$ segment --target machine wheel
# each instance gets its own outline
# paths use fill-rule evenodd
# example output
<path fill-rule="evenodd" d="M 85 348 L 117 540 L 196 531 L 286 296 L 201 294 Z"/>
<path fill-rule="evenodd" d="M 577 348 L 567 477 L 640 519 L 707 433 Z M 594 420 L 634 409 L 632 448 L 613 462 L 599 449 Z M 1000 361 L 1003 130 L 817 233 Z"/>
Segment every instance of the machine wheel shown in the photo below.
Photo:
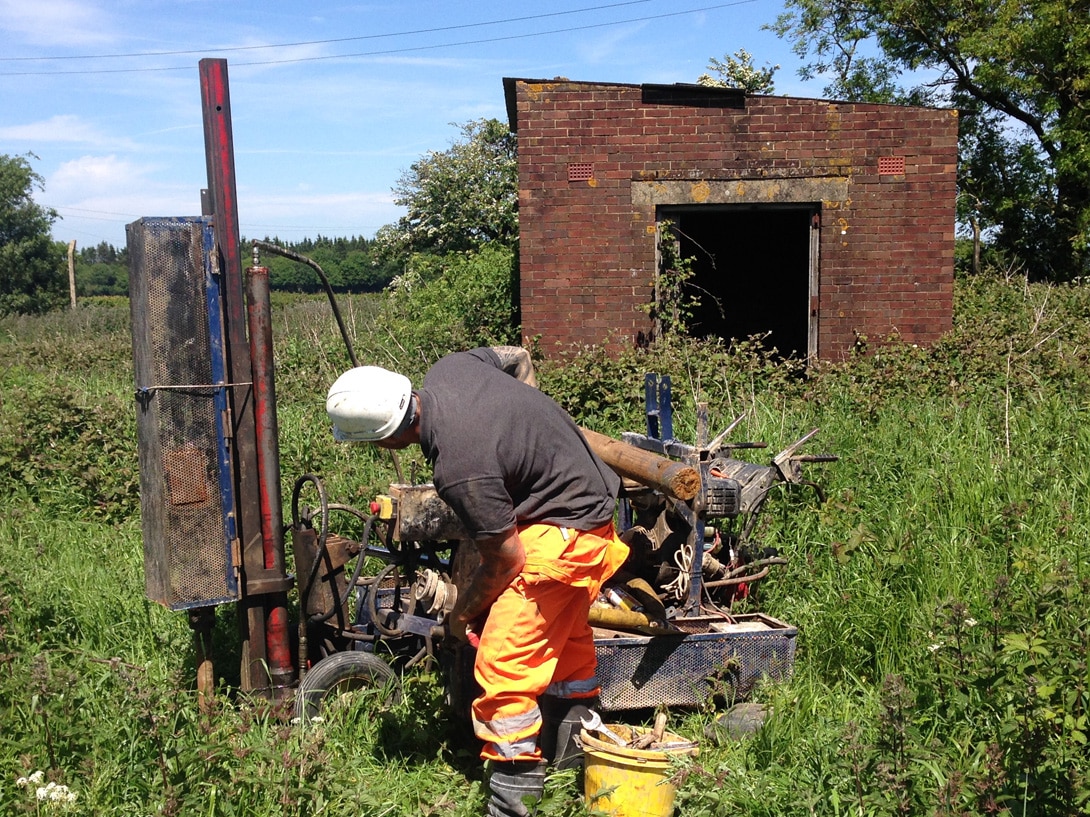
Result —
<path fill-rule="evenodd" d="M 330 703 L 345 696 L 363 694 L 370 695 L 377 707 L 383 708 L 400 702 L 402 694 L 401 684 L 396 672 L 385 661 L 370 653 L 358 651 L 347 651 L 332 654 L 319 661 L 308 671 L 298 689 L 295 707 L 295 715 L 306 722 L 313 719 Z"/>

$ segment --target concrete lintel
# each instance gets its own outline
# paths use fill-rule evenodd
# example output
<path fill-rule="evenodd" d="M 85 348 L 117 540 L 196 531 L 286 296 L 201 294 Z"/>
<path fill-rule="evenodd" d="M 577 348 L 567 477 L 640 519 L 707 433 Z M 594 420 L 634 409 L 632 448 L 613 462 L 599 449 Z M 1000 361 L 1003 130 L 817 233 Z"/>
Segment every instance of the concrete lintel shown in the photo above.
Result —
<path fill-rule="evenodd" d="M 848 200 L 848 177 L 820 177 L 812 178 L 709 180 L 663 180 L 632 183 L 632 202 L 639 207 L 653 207 L 659 205 L 705 204 L 764 204 L 818 202 L 843 202 Z"/>

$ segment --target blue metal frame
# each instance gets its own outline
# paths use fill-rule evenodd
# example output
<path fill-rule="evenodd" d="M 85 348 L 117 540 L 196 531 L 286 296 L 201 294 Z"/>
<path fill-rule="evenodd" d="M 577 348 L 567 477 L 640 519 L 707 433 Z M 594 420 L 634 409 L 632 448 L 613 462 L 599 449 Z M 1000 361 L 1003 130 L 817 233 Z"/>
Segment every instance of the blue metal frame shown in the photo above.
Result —
<path fill-rule="evenodd" d="M 699 449 L 686 445 L 676 443 L 673 436 L 671 379 L 668 375 L 662 376 L 648 372 L 645 376 L 645 406 L 647 421 L 648 440 L 656 442 L 646 447 L 664 453 L 679 456 L 700 471 Z M 703 576 L 702 563 L 705 544 L 703 506 L 702 494 L 695 504 L 677 502 L 674 509 L 685 518 L 692 528 L 691 543 L 693 554 L 691 562 L 688 593 L 683 610 L 686 617 L 699 616 Z"/>
<path fill-rule="evenodd" d="M 214 264 L 215 252 L 214 228 L 211 218 L 203 218 L 202 223 L 202 248 L 210 348 L 212 385 L 214 385 L 215 427 L 219 465 L 219 482 L 225 539 L 226 585 L 229 591 L 237 596 L 239 592 L 237 571 L 234 564 L 234 547 L 237 537 L 235 494 L 232 473 L 232 460 L 227 427 L 228 405 L 226 365 L 221 288 L 221 277 Z"/>
<path fill-rule="evenodd" d="M 671 378 L 667 375 L 660 378 L 657 374 L 647 373 L 645 377 L 645 407 L 647 419 L 647 431 L 648 437 L 661 441 L 666 444 L 674 441 L 672 418 L 672 401 Z"/>

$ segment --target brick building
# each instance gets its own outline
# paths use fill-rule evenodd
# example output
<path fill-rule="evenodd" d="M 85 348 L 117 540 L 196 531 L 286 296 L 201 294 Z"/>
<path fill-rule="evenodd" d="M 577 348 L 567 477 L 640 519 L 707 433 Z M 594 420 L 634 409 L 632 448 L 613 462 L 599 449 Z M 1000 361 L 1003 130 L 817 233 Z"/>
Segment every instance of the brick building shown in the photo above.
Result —
<path fill-rule="evenodd" d="M 683 257 L 692 258 L 700 301 L 691 323 L 692 333 L 733 338 L 769 333 L 766 342 L 786 353 L 836 359 L 846 355 L 861 334 L 875 342 L 895 333 L 908 342 L 929 344 L 951 327 L 957 126 L 956 111 L 744 94 L 740 91 L 688 85 L 648 85 L 504 79 L 510 125 L 518 140 L 519 172 L 521 304 L 524 337 L 539 337 L 542 350 L 587 343 L 617 345 L 641 342 L 655 331 L 646 306 L 655 299 L 660 223 L 669 220 Z"/>

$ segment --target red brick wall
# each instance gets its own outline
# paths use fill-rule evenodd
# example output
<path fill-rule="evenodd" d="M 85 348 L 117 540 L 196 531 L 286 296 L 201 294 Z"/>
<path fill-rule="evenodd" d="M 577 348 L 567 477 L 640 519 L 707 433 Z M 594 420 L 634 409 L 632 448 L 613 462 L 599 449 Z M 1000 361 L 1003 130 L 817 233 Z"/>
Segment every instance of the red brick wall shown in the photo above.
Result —
<path fill-rule="evenodd" d="M 507 80 L 508 102 L 518 137 L 520 202 L 520 256 L 523 332 L 527 340 L 539 336 L 542 350 L 581 344 L 629 344 L 651 327 L 644 307 L 651 300 L 655 258 L 655 206 L 645 195 L 683 197 L 674 203 L 726 201 L 804 200 L 833 183 L 838 197 L 821 199 L 817 354 L 833 360 L 847 354 L 859 333 L 877 342 L 894 333 L 913 343 L 929 344 L 951 327 L 957 118 L 954 111 L 779 97 L 747 96 L 743 109 L 643 103 L 639 85 Z M 904 159 L 904 174 L 879 175 L 879 159 Z M 569 164 L 592 164 L 591 178 L 569 182 Z"/>

